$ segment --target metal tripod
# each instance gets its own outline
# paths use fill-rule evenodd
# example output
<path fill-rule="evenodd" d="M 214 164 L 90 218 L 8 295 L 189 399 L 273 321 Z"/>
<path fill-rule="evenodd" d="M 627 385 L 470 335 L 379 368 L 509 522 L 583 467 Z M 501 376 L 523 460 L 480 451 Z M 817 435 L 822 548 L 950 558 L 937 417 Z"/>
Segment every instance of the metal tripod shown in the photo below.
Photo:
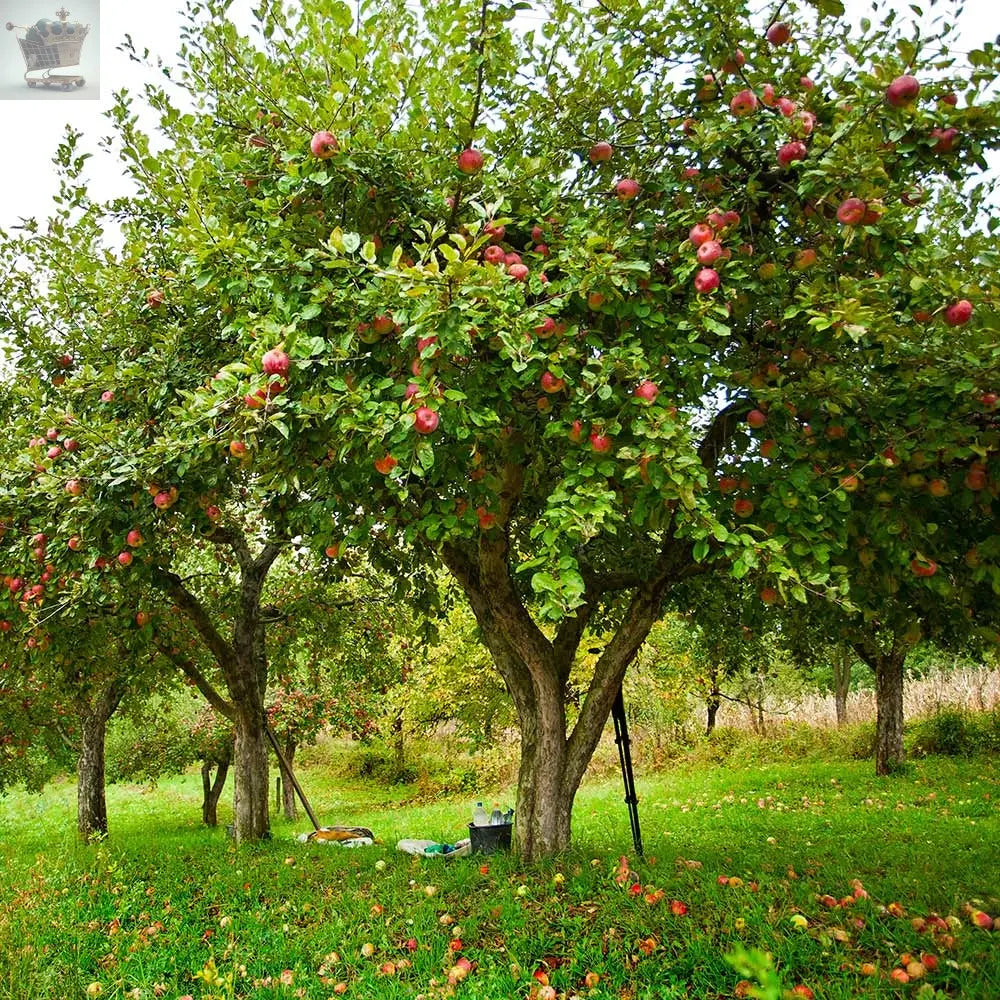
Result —
<path fill-rule="evenodd" d="M 630 749 L 630 745 L 622 689 L 617 694 L 611 710 L 615 731 L 615 742 L 618 747 L 625 792 L 625 802 L 628 807 L 634 847 L 639 857 L 643 857 L 643 851 L 633 770 Z"/>

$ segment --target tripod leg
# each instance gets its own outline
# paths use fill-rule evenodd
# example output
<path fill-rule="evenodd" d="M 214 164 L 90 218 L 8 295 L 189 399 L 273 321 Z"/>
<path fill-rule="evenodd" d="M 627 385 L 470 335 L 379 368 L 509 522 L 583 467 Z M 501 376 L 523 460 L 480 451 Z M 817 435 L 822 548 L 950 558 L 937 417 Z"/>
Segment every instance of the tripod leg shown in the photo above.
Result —
<path fill-rule="evenodd" d="M 611 713 L 614 724 L 625 792 L 625 801 L 628 807 L 634 846 L 638 856 L 643 857 L 643 850 L 638 811 L 638 801 L 636 793 L 628 732 L 622 691 L 620 689 L 613 704 Z"/>

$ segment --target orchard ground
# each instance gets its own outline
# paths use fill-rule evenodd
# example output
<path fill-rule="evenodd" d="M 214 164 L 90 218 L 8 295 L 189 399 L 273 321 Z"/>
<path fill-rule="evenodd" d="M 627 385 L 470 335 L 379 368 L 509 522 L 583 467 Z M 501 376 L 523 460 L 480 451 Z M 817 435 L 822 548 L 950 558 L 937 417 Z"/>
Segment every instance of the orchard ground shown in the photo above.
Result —
<path fill-rule="evenodd" d="M 586 781 L 575 809 L 572 851 L 526 868 L 509 855 L 445 860 L 413 859 L 394 850 L 404 835 L 457 840 L 470 816 L 468 796 L 421 798 L 412 786 L 391 788 L 337 777 L 316 751 L 301 772 L 322 821 L 371 825 L 383 843 L 357 851 L 299 844 L 292 835 L 309 827 L 276 819 L 272 842 L 237 849 L 222 830 L 199 826 L 199 781 L 194 773 L 147 788 L 117 784 L 109 789 L 110 839 L 85 848 L 74 841 L 74 784 L 56 782 L 42 795 L 10 794 L 0 817 L 0 852 L 6 874 L 0 893 L 0 998 L 135 997 L 252 998 L 561 997 L 620 998 L 782 996 L 777 987 L 756 995 L 726 957 L 743 948 L 770 953 L 784 990 L 801 984 L 822 1000 L 869 996 L 1000 997 L 1000 931 L 974 927 L 974 910 L 1000 916 L 1000 873 L 996 853 L 1000 767 L 995 758 L 916 760 L 895 777 L 874 778 L 870 761 L 801 762 L 738 767 L 691 763 L 638 780 L 646 859 L 632 851 L 620 783 L 609 777 Z M 889 977 L 924 955 L 925 976 L 905 984 Z M 920 926 L 934 912 L 944 919 L 937 930 Z M 489 797 L 509 802 L 512 791 L 503 788 Z"/>

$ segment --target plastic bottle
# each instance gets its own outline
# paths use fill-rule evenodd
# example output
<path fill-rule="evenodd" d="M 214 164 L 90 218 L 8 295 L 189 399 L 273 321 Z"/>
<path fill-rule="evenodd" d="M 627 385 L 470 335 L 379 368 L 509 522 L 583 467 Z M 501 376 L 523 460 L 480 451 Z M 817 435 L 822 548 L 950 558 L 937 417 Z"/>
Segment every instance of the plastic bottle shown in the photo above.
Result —
<path fill-rule="evenodd" d="M 490 825 L 503 825 L 503 816 L 498 803 L 494 803 L 492 813 L 490 819 Z"/>
<path fill-rule="evenodd" d="M 506 825 L 510 825 L 512 822 L 514 812 L 513 808 L 509 808 L 506 812 L 503 817 L 503 823 Z"/>
<path fill-rule="evenodd" d="M 476 803 L 473 813 L 473 826 L 481 827 L 489 825 L 490 821 L 481 801 Z"/>

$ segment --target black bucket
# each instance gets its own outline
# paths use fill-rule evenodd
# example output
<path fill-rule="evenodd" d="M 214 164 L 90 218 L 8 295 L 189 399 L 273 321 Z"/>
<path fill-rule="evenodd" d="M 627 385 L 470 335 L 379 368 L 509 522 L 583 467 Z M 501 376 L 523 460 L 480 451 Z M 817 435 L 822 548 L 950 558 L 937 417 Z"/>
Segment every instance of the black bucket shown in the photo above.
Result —
<path fill-rule="evenodd" d="M 480 826 L 469 823 L 469 830 L 472 852 L 483 854 L 491 854 L 501 851 L 510 851 L 512 843 L 512 823 Z"/>

